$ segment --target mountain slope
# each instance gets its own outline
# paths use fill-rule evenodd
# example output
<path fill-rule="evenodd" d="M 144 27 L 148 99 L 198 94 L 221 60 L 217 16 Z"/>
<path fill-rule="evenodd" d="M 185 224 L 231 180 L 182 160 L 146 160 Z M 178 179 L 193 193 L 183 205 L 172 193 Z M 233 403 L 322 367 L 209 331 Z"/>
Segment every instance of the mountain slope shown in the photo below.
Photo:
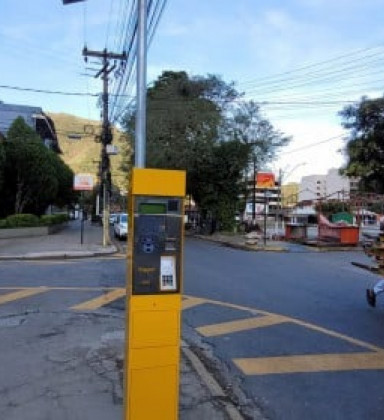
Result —
<path fill-rule="evenodd" d="M 63 153 L 62 158 L 67 165 L 76 173 L 89 173 L 95 176 L 95 183 L 98 175 L 101 147 L 100 139 L 101 127 L 101 121 L 90 120 L 63 113 L 49 113 L 55 125 L 60 147 Z M 113 144 L 117 146 L 119 151 L 118 155 L 110 156 L 112 179 L 112 183 L 117 186 L 120 190 L 127 190 L 127 175 L 122 172 L 119 168 L 122 160 L 122 150 L 128 147 L 126 139 L 120 131 L 113 129 Z"/>

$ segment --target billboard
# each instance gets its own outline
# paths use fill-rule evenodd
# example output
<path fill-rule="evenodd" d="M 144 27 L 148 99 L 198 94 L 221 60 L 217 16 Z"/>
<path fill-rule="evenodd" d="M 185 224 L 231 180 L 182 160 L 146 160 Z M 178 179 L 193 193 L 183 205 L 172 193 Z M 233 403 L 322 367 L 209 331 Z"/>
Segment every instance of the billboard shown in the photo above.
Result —
<path fill-rule="evenodd" d="M 82 174 L 76 174 L 74 177 L 74 190 L 77 191 L 92 191 L 93 189 L 93 178 L 92 174 L 80 173 Z"/>
<path fill-rule="evenodd" d="M 257 188 L 270 188 L 275 187 L 275 175 L 272 173 L 263 173 L 259 172 L 256 176 L 256 182 Z"/>

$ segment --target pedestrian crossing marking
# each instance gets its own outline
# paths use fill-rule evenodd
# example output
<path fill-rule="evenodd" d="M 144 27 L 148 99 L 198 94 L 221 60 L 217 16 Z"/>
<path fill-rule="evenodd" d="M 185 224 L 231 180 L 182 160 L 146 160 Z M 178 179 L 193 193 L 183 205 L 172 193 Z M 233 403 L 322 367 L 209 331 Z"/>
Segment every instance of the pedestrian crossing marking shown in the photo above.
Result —
<path fill-rule="evenodd" d="M 91 299 L 71 307 L 72 310 L 81 311 L 94 310 L 106 305 L 126 295 L 126 288 L 117 288 L 96 298 Z"/>
<path fill-rule="evenodd" d="M 24 288 L 20 290 L 5 294 L 6 295 L 0 295 L 0 304 L 4 304 L 10 302 L 24 298 L 30 297 L 39 294 L 46 292 L 49 290 L 47 287 L 37 287 L 35 288 Z"/>
<path fill-rule="evenodd" d="M 366 370 L 380 370 L 384 369 L 384 360 L 383 353 L 377 352 L 370 353 L 367 352 L 363 353 L 326 354 L 316 355 L 308 355 L 256 358 L 243 358 L 233 359 L 234 364 L 246 375 L 263 375 L 297 373 L 326 372 L 335 371 Z"/>
<path fill-rule="evenodd" d="M 195 329 L 205 337 L 213 337 L 243 331 L 254 330 L 284 323 L 291 323 L 350 343 L 365 349 L 365 352 L 361 352 L 337 354 L 312 354 L 268 357 L 244 358 L 233 359 L 234 364 L 246 375 L 263 375 L 339 371 L 384 369 L 384 349 L 374 345 L 301 320 L 249 307 L 192 296 L 183 295 L 183 310 L 205 304 L 210 304 L 239 310 L 255 316 L 227 322 L 204 325 Z M 104 292 L 104 294 L 77 304 L 69 309 L 77 311 L 89 311 L 96 310 L 126 295 L 126 289 L 121 287 L 53 286 L 28 287 L 22 286 L 1 286 L 0 290 L 5 292 L 0 298 L 0 305 L 41 294 L 49 291 L 88 292 Z"/>
<path fill-rule="evenodd" d="M 206 303 L 206 300 L 201 298 L 197 298 L 189 297 L 182 301 L 182 310 L 190 308 Z"/>
<path fill-rule="evenodd" d="M 267 327 L 278 324 L 291 321 L 289 319 L 282 316 L 276 315 L 270 315 L 268 316 L 262 316 L 253 318 L 249 318 L 238 320 L 215 324 L 207 325 L 196 328 L 197 331 L 204 336 L 209 337 L 217 336 L 226 334 L 231 333 L 244 331 L 258 328 Z"/>

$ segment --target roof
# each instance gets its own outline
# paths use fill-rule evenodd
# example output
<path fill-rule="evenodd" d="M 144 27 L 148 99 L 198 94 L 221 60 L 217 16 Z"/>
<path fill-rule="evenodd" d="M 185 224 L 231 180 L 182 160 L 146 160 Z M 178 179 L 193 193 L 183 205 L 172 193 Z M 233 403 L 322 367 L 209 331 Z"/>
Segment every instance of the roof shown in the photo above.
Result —
<path fill-rule="evenodd" d="M 0 101 L 0 134 L 6 136 L 9 129 L 15 119 L 19 117 L 22 117 L 26 123 L 38 133 L 42 140 L 51 140 L 51 148 L 58 153 L 61 153 L 59 146 L 54 124 L 51 118 L 44 113 L 41 107 L 37 107 L 24 105 L 6 104 Z"/>

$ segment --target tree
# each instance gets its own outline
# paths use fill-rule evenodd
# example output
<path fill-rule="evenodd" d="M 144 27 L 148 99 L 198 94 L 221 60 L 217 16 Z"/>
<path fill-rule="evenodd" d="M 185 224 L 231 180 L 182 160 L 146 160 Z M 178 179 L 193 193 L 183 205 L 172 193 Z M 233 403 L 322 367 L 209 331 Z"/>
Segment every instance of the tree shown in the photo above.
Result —
<path fill-rule="evenodd" d="M 234 100 L 239 99 L 240 95 L 235 89 L 233 83 L 227 84 L 215 75 L 189 77 L 186 72 L 165 71 L 147 92 L 147 166 L 157 168 L 182 169 L 187 170 L 187 193 L 192 195 L 202 213 L 209 213 L 226 227 L 231 219 L 233 224 L 240 193 L 239 183 L 247 164 L 250 147 L 239 134 L 245 136 L 244 125 L 240 127 L 233 124 L 231 110 Z M 259 118 L 260 129 L 264 136 L 252 139 L 260 141 L 260 161 L 272 155 L 272 148 L 284 143 L 281 139 L 280 143 L 276 141 L 277 133 L 266 121 Z M 133 137 L 135 127 L 134 110 L 130 109 L 125 118 L 123 124 L 128 134 Z M 252 126 L 248 125 L 247 130 L 256 129 L 256 123 Z"/>
<path fill-rule="evenodd" d="M 357 103 L 346 107 L 340 112 L 343 127 L 349 130 L 345 151 L 347 158 L 347 162 L 342 171 L 346 176 L 355 176 L 360 177 L 360 185 L 363 191 L 371 192 L 384 193 L 384 98 L 370 99 L 364 97 Z"/>
<path fill-rule="evenodd" d="M 234 110 L 232 119 L 227 120 L 227 131 L 230 136 L 249 146 L 250 150 L 250 156 L 253 166 L 251 173 L 255 172 L 268 162 L 272 161 L 279 149 L 289 143 L 290 138 L 284 135 L 273 127 L 271 123 L 261 115 L 259 106 L 253 101 L 241 102 Z M 245 203 L 247 199 L 247 187 L 245 187 Z M 247 173 L 244 181 L 247 185 Z"/>
<path fill-rule="evenodd" d="M 14 213 L 31 212 L 38 214 L 42 214 L 48 205 L 56 202 L 61 203 L 68 200 L 68 190 L 72 188 L 72 177 L 69 185 L 70 170 L 54 152 L 45 147 L 40 138 L 25 122 L 20 116 L 13 123 L 9 130 L 5 144 L 6 161 L 4 174 L 5 180 L 3 191 L 4 203 L 0 210 L 2 216 Z"/>
<path fill-rule="evenodd" d="M 202 211 L 210 212 L 212 218 L 218 221 L 223 230 L 231 230 L 235 222 L 234 215 L 238 209 L 237 204 L 242 191 L 241 188 L 240 180 L 248 159 L 249 150 L 247 146 L 236 140 L 228 140 L 214 145 L 209 156 L 200 155 L 201 162 L 191 169 L 188 175 L 192 195 Z M 196 157 L 200 157 L 197 153 Z"/>

